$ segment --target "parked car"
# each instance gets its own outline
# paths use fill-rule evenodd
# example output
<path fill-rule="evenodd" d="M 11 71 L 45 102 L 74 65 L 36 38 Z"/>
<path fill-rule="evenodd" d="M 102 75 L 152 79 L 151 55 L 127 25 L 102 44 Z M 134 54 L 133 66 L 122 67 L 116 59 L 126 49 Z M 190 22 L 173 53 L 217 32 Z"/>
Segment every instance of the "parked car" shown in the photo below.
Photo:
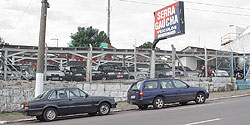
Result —
<path fill-rule="evenodd" d="M 66 66 L 64 73 L 65 71 L 65 80 L 70 81 L 82 81 L 86 80 L 86 67 L 78 66 L 68 66 L 67 68 Z M 104 78 L 105 77 L 103 72 L 99 71 L 92 70 L 92 79 L 95 80 L 100 80 Z"/>
<path fill-rule="evenodd" d="M 143 71 L 142 71 L 137 68 L 136 73 L 137 80 L 138 79 L 146 79 L 150 78 L 150 76 L 149 72 Z M 122 68 L 128 72 L 128 75 L 129 79 L 134 79 L 135 77 L 134 67 L 124 67 Z"/>
<path fill-rule="evenodd" d="M 198 76 L 201 72 L 195 70 L 191 70 L 189 67 L 185 66 L 184 67 L 189 77 L 198 77 Z M 176 66 L 176 70 L 177 69 L 184 72 L 183 68 L 180 66 Z"/>
<path fill-rule="evenodd" d="M 210 76 L 213 77 L 229 77 L 229 75 L 227 71 L 223 70 L 216 70 L 212 71 L 212 72 Z"/>
<path fill-rule="evenodd" d="M 156 64 L 155 67 L 155 77 L 158 78 L 163 78 L 172 77 L 173 71 L 172 72 L 172 67 L 171 67 L 167 64 Z M 184 76 L 184 73 L 181 71 L 177 69 L 175 71 L 175 75 L 178 76 Z"/>
<path fill-rule="evenodd" d="M 128 79 L 128 73 L 127 71 L 122 69 L 120 66 L 111 64 L 106 64 L 102 65 L 99 65 L 95 66 L 94 70 L 103 72 L 104 74 L 103 80 L 110 79 L 110 80 L 115 79 Z"/>
<path fill-rule="evenodd" d="M 196 87 L 192 87 L 187 84 L 184 82 L 178 79 L 169 79 L 163 78 L 165 79 L 151 79 L 147 80 L 139 81 L 133 84 L 132 85 L 129 89 L 127 95 L 127 102 L 131 104 L 137 105 L 140 109 L 145 110 L 148 106 L 149 105 L 153 105 L 154 108 L 158 109 L 163 108 L 164 104 L 178 102 L 183 105 L 189 102 L 190 101 L 194 101 L 198 104 L 206 103 L 205 102 L 206 100 L 209 96 L 209 94 L 205 89 Z"/>
<path fill-rule="evenodd" d="M 9 80 L 14 80 L 21 79 L 21 69 L 19 65 L 7 65 L 7 73 L 5 74 L 7 74 L 6 78 Z M 0 68 L 0 76 L 4 77 L 4 68 L 2 65 Z"/>
<path fill-rule="evenodd" d="M 46 76 L 46 80 L 57 81 L 63 81 L 65 76 L 65 74 L 57 67 L 59 66 L 48 65 L 47 67 Z"/>
<path fill-rule="evenodd" d="M 90 115 L 95 115 L 97 114 L 102 115 L 106 115 L 110 113 L 110 108 L 115 108 L 117 104 L 116 103 L 113 97 L 97 97 L 91 96 L 87 94 L 83 91 L 78 88 L 60 88 L 58 89 L 53 89 L 46 91 L 31 101 L 25 102 L 21 104 L 21 109 L 20 111 L 24 114 L 28 116 L 36 116 L 37 119 L 41 121 L 51 121 L 55 120 L 58 116 L 63 115 L 76 114 L 83 113 L 87 113 Z"/>

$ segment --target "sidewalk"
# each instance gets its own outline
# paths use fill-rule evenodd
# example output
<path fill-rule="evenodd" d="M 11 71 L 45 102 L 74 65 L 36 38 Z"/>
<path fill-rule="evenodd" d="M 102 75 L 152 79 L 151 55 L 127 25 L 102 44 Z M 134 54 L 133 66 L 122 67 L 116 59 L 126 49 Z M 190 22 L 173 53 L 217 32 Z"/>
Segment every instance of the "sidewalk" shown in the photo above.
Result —
<path fill-rule="evenodd" d="M 216 100 L 230 98 L 235 98 L 245 96 L 250 96 L 250 89 L 248 89 L 246 90 L 231 91 L 227 92 L 216 92 L 210 93 L 210 96 L 208 100 Z M 23 114 L 16 112 L 10 112 L 8 113 L 0 113 L 0 124 L 15 122 L 29 120 L 33 120 L 36 118 L 34 117 L 24 116 Z M 111 110 L 114 112 L 126 111 L 130 110 L 134 110 L 138 109 L 137 106 L 128 104 L 129 103 L 123 102 L 118 102 L 117 108 Z"/>

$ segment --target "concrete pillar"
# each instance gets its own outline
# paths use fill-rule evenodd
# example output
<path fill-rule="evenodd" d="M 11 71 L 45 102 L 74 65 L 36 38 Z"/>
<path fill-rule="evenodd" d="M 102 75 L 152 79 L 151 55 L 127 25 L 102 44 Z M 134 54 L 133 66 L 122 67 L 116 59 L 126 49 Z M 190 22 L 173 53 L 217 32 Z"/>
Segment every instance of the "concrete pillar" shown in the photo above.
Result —
<path fill-rule="evenodd" d="M 155 78 L 155 51 L 153 48 L 151 51 L 151 60 L 150 65 L 151 63 L 150 70 L 150 78 Z"/>
<path fill-rule="evenodd" d="M 172 77 L 175 78 L 175 60 L 176 50 L 173 45 L 171 45 L 172 49 Z"/>

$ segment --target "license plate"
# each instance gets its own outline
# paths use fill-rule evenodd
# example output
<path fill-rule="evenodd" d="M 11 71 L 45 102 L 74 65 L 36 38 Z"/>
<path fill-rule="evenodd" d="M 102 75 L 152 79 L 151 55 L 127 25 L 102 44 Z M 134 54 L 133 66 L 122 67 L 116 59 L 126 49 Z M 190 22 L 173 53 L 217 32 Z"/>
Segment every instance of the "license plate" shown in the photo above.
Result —
<path fill-rule="evenodd" d="M 53 77 L 50 79 L 55 80 L 59 80 L 59 77 Z"/>
<path fill-rule="evenodd" d="M 131 99 L 135 99 L 135 95 L 133 95 L 132 94 Z"/>

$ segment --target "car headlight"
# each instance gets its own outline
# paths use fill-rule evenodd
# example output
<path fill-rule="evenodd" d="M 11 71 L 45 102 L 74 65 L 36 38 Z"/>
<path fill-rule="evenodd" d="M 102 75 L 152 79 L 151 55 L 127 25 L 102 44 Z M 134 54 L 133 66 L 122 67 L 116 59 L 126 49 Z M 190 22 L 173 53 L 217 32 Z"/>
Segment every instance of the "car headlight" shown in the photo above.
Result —
<path fill-rule="evenodd" d="M 106 74 L 110 75 L 115 75 L 115 73 L 113 72 L 110 72 Z"/>
<path fill-rule="evenodd" d="M 172 75 L 172 71 L 168 72 L 166 72 L 166 75 Z"/>

